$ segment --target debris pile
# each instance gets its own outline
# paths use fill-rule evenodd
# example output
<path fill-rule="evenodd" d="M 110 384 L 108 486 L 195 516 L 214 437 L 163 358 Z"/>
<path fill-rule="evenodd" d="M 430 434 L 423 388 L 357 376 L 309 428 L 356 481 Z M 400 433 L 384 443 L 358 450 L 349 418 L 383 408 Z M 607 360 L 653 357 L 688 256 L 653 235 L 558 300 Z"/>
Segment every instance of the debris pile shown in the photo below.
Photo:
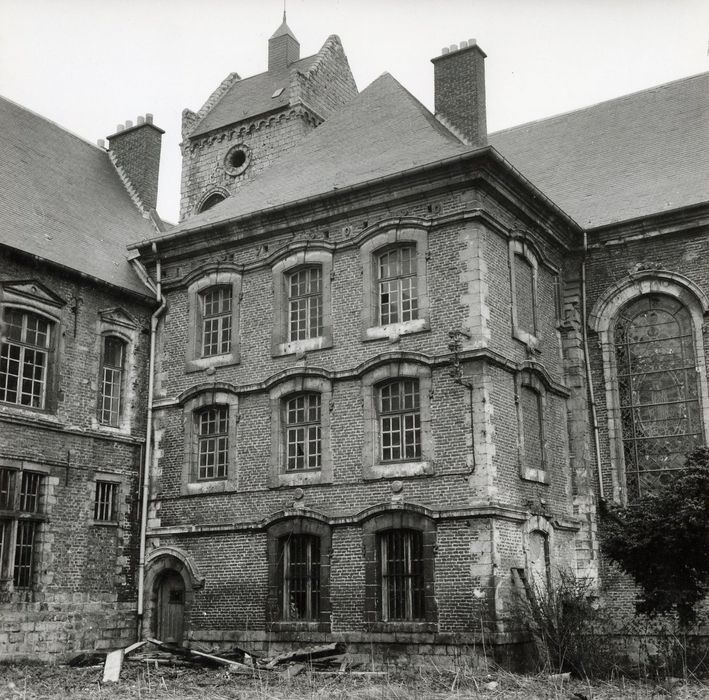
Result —
<path fill-rule="evenodd" d="M 194 647 L 188 648 L 149 638 L 124 648 L 114 650 L 104 655 L 97 652 L 80 654 L 69 661 L 68 665 L 74 667 L 92 667 L 103 664 L 103 683 L 118 682 L 124 661 L 151 664 L 157 668 L 160 664 L 175 666 L 199 666 L 211 668 L 226 668 L 230 674 L 255 675 L 262 672 L 273 672 L 291 678 L 306 670 L 312 673 L 325 674 L 335 674 L 380 675 L 375 672 L 355 670 L 360 664 L 347 659 L 345 644 L 339 642 L 293 650 L 270 657 L 260 658 L 235 645 L 216 654 Z"/>

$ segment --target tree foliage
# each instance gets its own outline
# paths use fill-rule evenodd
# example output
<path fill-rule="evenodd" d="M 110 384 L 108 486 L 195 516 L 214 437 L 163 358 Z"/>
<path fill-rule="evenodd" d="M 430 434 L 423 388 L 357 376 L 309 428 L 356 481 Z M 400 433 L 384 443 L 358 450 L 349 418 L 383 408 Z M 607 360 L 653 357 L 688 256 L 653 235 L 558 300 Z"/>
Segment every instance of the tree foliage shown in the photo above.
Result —
<path fill-rule="evenodd" d="M 644 495 L 626 507 L 606 506 L 601 531 L 605 551 L 626 573 L 630 574 L 641 589 L 636 605 L 637 612 L 651 615 L 676 612 L 681 625 L 686 627 L 696 620 L 695 605 L 706 596 L 709 586 L 709 449 L 703 448 L 688 456 L 685 469 L 674 473 L 669 482 L 655 492 Z"/>

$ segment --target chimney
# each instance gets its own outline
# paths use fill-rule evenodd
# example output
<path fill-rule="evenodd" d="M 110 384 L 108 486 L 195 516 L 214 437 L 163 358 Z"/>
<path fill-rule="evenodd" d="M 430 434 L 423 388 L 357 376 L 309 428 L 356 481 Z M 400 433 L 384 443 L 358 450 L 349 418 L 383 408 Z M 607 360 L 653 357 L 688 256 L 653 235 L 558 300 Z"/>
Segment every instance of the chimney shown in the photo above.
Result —
<path fill-rule="evenodd" d="M 484 60 L 487 56 L 478 46 L 474 38 L 442 49 L 442 55 L 432 59 L 434 70 L 435 114 L 442 122 L 464 137 L 467 142 L 475 146 L 485 145 L 487 141 Z"/>
<path fill-rule="evenodd" d="M 107 137 L 109 142 L 109 152 L 113 154 L 116 164 L 121 168 L 136 191 L 146 209 L 155 209 L 157 202 L 158 182 L 162 135 L 164 131 L 153 124 L 153 114 L 146 114 L 145 117 L 139 116 L 135 127 L 130 120 L 124 124 L 119 124 L 117 132 Z"/>
<path fill-rule="evenodd" d="M 283 18 L 283 22 L 269 40 L 268 59 L 268 72 L 277 71 L 283 69 L 300 58 L 300 45 L 295 36 L 286 23 L 286 15 L 284 11 Z"/>

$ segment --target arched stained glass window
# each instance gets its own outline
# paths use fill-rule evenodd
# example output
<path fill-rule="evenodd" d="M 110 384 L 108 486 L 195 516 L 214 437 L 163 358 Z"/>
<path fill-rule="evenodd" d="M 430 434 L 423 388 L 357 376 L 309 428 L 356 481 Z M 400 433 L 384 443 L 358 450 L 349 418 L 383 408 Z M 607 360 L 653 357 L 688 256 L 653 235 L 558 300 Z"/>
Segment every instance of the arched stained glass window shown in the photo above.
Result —
<path fill-rule="evenodd" d="M 686 454 L 703 443 L 693 325 L 689 311 L 677 300 L 663 294 L 640 297 L 622 309 L 615 326 L 615 345 L 618 387 L 620 401 L 628 498 L 633 498 L 654 488 L 667 472 L 682 468 Z"/>

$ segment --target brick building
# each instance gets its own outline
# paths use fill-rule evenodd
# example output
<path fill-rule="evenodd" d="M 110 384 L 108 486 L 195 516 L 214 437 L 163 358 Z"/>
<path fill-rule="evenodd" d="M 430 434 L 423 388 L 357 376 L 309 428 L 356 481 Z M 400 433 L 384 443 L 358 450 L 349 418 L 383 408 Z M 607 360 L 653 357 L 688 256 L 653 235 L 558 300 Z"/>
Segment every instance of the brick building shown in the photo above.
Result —
<path fill-rule="evenodd" d="M 0 562 L 0 658 L 28 655 L 47 659 L 78 649 L 114 646 L 134 639 L 139 528 L 138 478 L 145 440 L 150 317 L 155 306 L 155 293 L 144 284 L 127 261 L 127 242 L 156 232 L 149 210 L 155 206 L 161 131 L 146 119 L 112 136 L 110 151 L 87 143 L 45 119 L 5 99 L 0 99 L 0 306 Z"/>
<path fill-rule="evenodd" d="M 389 658 L 420 653 L 444 658 L 486 645 L 510 654 L 526 639 L 514 612 L 525 583 L 548 587 L 561 569 L 598 580 L 603 592 L 628 610 L 634 590 L 602 560 L 597 537 L 599 497 L 625 503 L 661 479 L 692 445 L 705 443 L 709 422 L 704 315 L 709 308 L 707 271 L 708 73 L 488 136 L 486 128 L 484 54 L 473 40 L 450 48 L 434 59 L 435 116 L 386 73 L 358 94 L 339 39 L 331 36 L 315 56 L 301 59 L 297 40 L 284 21 L 268 43 L 268 71 L 244 80 L 231 73 L 198 112 L 183 112 L 181 222 L 165 231 L 153 213 L 157 130 L 148 124 L 120 129 L 106 154 L 78 141 L 106 169 L 111 159 L 122 167 L 100 181 L 107 203 L 125 217 L 119 236 L 106 218 L 100 240 L 63 239 L 62 253 L 89 245 L 108 254 L 93 272 L 46 254 L 47 216 L 33 218 L 34 244 L 22 248 L 3 227 L 3 250 L 28 271 L 2 271 L 5 308 L 30 309 L 13 296 L 35 272 L 60 311 L 37 310 L 63 330 L 62 366 L 69 372 L 53 408 L 0 404 L 0 421 L 68 424 L 48 438 L 12 436 L 6 470 L 42 474 L 42 489 L 69 489 L 73 529 L 82 506 L 81 528 L 121 542 L 112 583 L 101 588 L 91 568 L 75 565 L 73 537 L 59 527 L 65 493 L 43 491 L 30 585 L 15 619 L 41 614 L 44 597 L 56 595 L 71 620 L 70 606 L 82 596 L 104 610 L 136 611 L 141 629 L 169 641 L 219 643 L 235 641 L 258 652 L 307 641 L 346 640 L 352 652 Z M 133 320 L 137 334 L 122 347 L 135 352 L 135 421 L 103 426 L 92 377 L 105 371 L 104 293 Z M 96 522 L 102 471 L 117 463 L 119 449 L 67 453 L 70 440 L 94 446 L 110 438 L 127 453 L 119 468 L 125 520 L 108 528 Z M 139 529 L 139 452 L 144 441 L 149 477 L 145 532 Z M 151 397 L 147 393 L 149 328 L 157 332 Z M 13 652 L 33 643 L 13 628 Z M 64 198 L 88 206 L 92 199 L 83 191 Z M 88 378 L 70 362 L 94 362 Z M 91 299 L 92 315 L 70 299 Z M 151 291 L 132 276 L 146 270 Z M 43 131 L 65 133 L 35 117 Z M 90 647 L 91 635 L 71 643 Z"/>

